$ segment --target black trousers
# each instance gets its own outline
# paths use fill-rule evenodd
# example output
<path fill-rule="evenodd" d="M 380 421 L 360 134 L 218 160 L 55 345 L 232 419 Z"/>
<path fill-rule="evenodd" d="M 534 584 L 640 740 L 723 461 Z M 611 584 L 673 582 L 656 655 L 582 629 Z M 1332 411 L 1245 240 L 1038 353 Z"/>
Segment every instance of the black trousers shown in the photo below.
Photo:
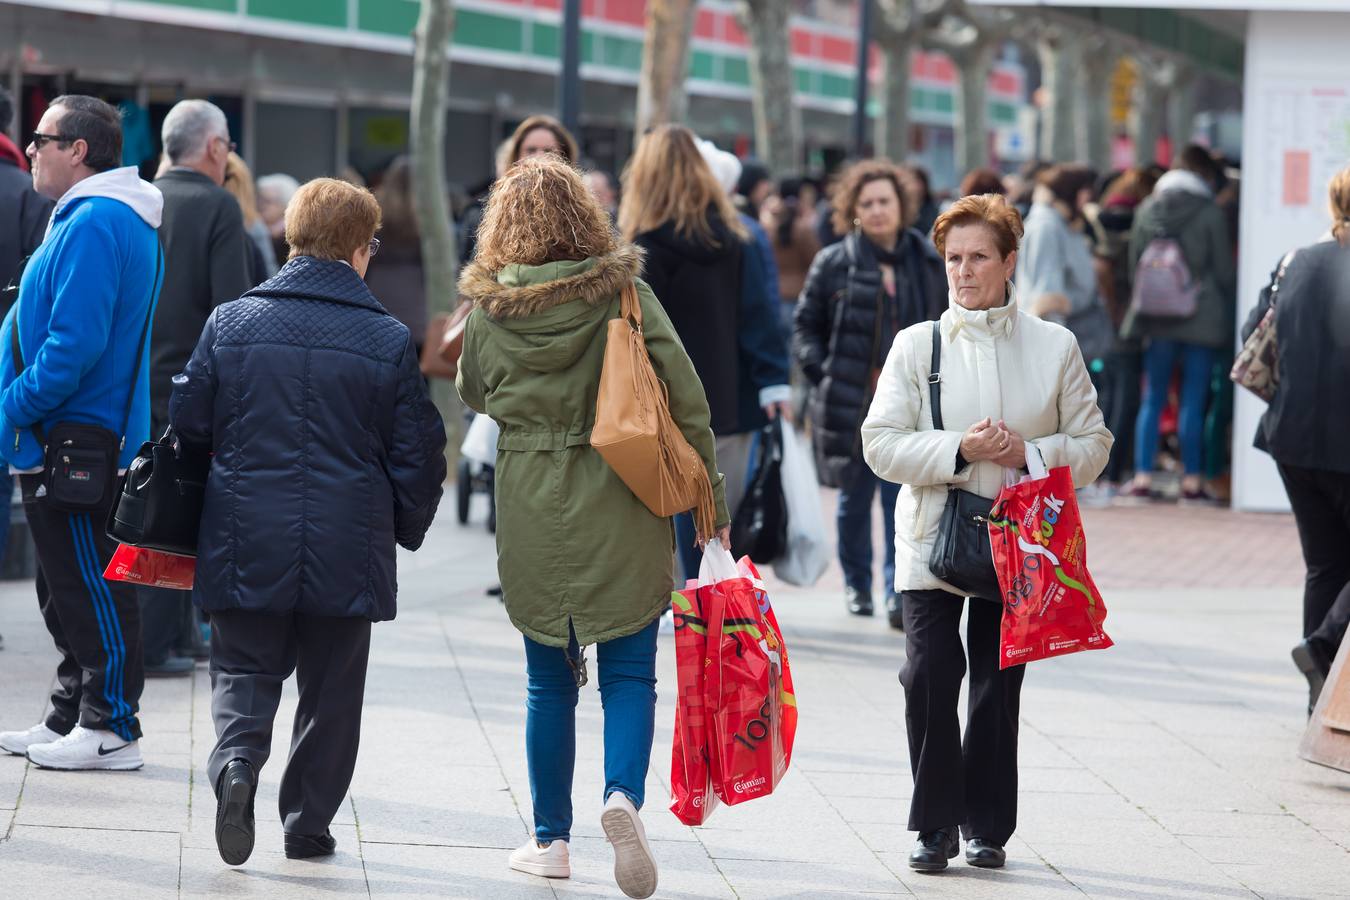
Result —
<path fill-rule="evenodd" d="M 1107 425 L 1113 434 L 1121 436 L 1113 445 L 1102 477 L 1106 481 L 1118 484 L 1128 479 L 1134 471 L 1134 442 L 1132 438 L 1141 402 L 1142 352 L 1137 348 L 1117 348 L 1105 358 L 1105 369 L 1098 388 L 1100 402 Z"/>
<path fill-rule="evenodd" d="M 279 810 L 286 833 L 313 835 L 325 833 L 348 791 L 357 757 L 371 624 L 367 619 L 323 617 L 298 614 L 273 615 L 235 610 L 212 613 L 211 657 L 212 711 L 218 740 L 209 758 L 208 772 L 213 788 L 230 760 L 245 759 L 259 772 L 269 757 L 274 721 L 286 678 L 295 671 L 299 693 L 289 759 L 280 785 Z"/>
<path fill-rule="evenodd" d="M 1303 635 L 1330 659 L 1334 659 L 1341 640 L 1350 621 L 1350 599 L 1338 602 L 1338 598 L 1350 583 L 1350 474 L 1292 466 L 1281 463 L 1279 467 L 1296 521 L 1307 570 L 1303 606 Z"/>
<path fill-rule="evenodd" d="M 972 598 L 969 602 L 967 638 L 970 678 L 968 716 L 963 743 L 958 713 L 959 690 L 968 664 L 958 630 L 965 600 L 942 590 L 904 591 L 903 604 L 907 658 L 900 674 L 906 697 L 906 720 L 914 787 L 908 828 L 921 833 L 958 825 L 966 839 L 977 837 L 1004 845 L 1015 829 L 1017 805 L 1017 747 L 1020 693 L 1025 667 L 1021 666 L 999 670 L 999 633 L 1002 609 L 998 603 Z"/>
<path fill-rule="evenodd" d="M 77 515 L 50 508 L 44 492 L 38 496 L 42 475 L 20 475 L 24 509 L 39 560 L 35 587 L 43 619 L 61 656 L 47 727 L 66 735 L 78 724 L 90 729 L 111 730 L 125 740 L 136 740 L 142 735 L 137 713 L 144 681 L 139 610 L 134 590 L 127 583 L 108 581 L 101 577 L 117 545 L 104 534 L 108 508 Z"/>

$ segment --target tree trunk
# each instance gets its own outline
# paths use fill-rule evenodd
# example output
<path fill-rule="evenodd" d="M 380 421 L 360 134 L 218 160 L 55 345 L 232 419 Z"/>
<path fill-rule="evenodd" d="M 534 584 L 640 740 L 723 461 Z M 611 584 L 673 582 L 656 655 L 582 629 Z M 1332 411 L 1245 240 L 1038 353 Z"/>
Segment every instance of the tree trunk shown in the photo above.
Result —
<path fill-rule="evenodd" d="M 1078 144 L 1074 111 L 1074 81 L 1080 77 L 1081 52 L 1078 39 L 1067 30 L 1046 28 L 1037 46 L 1037 51 L 1041 64 L 1046 101 L 1042 111 L 1040 155 L 1052 162 L 1060 163 L 1073 162 L 1078 158 Z"/>
<path fill-rule="evenodd" d="M 877 42 L 884 63 L 879 118 L 876 124 L 876 144 L 878 154 L 898 162 L 904 162 L 910 154 L 910 86 L 914 45 L 911 39 L 896 36 L 888 36 Z"/>
<path fill-rule="evenodd" d="M 1168 91 L 1168 120 L 1167 133 L 1171 140 L 1175 151 L 1180 151 L 1186 144 L 1191 142 L 1194 132 L 1194 123 L 1196 112 L 1195 85 L 1195 74 L 1192 68 L 1184 64 L 1178 63 Z"/>
<path fill-rule="evenodd" d="M 987 87 L 997 42 L 981 40 L 951 57 L 958 71 L 955 100 L 957 119 L 955 154 L 960 175 L 988 165 L 990 156 L 987 120 Z"/>
<path fill-rule="evenodd" d="M 446 95 L 448 90 L 449 46 L 454 27 L 453 0 L 422 0 L 415 32 L 414 69 L 411 106 L 411 126 L 413 209 L 420 236 L 426 299 L 431 313 L 448 312 L 456 303 L 457 246 L 452 229 L 445 174 Z M 456 393 L 441 381 L 433 393 L 444 418 L 454 423 L 459 405 Z"/>
<path fill-rule="evenodd" d="M 695 0 L 649 0 L 647 6 L 642 65 L 638 90 L 635 135 L 635 146 L 650 127 L 669 122 L 683 122 L 687 109 L 687 96 L 684 89 L 695 10 Z"/>
<path fill-rule="evenodd" d="M 1131 133 L 1134 144 L 1136 165 L 1146 165 L 1154 163 L 1158 141 L 1163 129 L 1165 87 L 1154 77 L 1150 60 L 1142 58 L 1137 63 L 1139 74 L 1135 85 L 1133 106 L 1131 114 Z"/>
<path fill-rule="evenodd" d="M 780 178 L 795 174 L 801 166 L 800 116 L 794 103 L 795 79 L 791 63 L 789 29 L 790 6 L 778 0 L 740 0 L 737 8 L 738 20 L 750 38 L 749 65 L 753 97 L 756 153 L 774 176 Z"/>
<path fill-rule="evenodd" d="M 1111 111 L 1111 80 L 1116 67 L 1118 55 L 1115 49 L 1104 42 L 1092 42 L 1084 54 L 1082 75 L 1076 82 L 1076 106 L 1081 123 L 1079 157 L 1100 173 L 1111 170 L 1111 142 L 1112 134 Z"/>

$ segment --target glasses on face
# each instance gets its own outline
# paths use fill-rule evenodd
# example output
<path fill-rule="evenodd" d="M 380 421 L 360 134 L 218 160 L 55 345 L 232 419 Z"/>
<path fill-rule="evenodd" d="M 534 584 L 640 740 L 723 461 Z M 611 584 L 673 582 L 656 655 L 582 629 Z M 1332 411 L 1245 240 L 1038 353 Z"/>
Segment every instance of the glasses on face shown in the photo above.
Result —
<path fill-rule="evenodd" d="M 41 151 L 47 143 L 55 142 L 59 144 L 69 143 L 75 139 L 67 136 L 56 134 L 43 134 L 36 131 L 31 134 L 31 142 L 37 151 Z"/>
<path fill-rule="evenodd" d="M 369 242 L 368 247 L 370 256 L 373 257 L 378 254 L 381 244 L 380 240 L 377 238 L 372 238 Z"/>
<path fill-rule="evenodd" d="M 229 139 L 218 135 L 214 138 L 223 142 L 227 147 L 228 152 L 232 153 L 237 151 L 237 144 Z"/>

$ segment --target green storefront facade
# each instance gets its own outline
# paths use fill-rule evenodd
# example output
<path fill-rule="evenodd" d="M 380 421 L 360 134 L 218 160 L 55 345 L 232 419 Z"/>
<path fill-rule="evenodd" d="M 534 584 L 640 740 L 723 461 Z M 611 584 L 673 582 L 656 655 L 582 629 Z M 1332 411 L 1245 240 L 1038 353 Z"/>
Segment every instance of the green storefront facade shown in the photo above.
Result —
<path fill-rule="evenodd" d="M 139 106 L 153 129 L 169 105 L 183 96 L 210 96 L 227 110 L 245 153 L 258 172 L 287 171 L 302 178 L 335 171 L 348 162 L 361 171 L 377 168 L 406 146 L 412 31 L 419 10 L 415 0 L 0 0 L 0 66 L 30 114 L 56 91 L 82 89 Z M 488 176 L 494 142 L 525 114 L 552 109 L 561 40 L 559 0 L 458 0 L 452 60 L 448 164 L 452 177 L 466 184 Z M 642 54 L 641 0 L 586 0 L 582 35 L 583 145 L 596 164 L 615 168 L 626 158 Z M 705 0 L 699 10 L 689 69 L 690 118 L 693 127 L 722 144 L 748 149 L 751 128 L 749 73 L 745 36 L 736 25 L 732 3 Z M 801 110 L 809 163 L 818 167 L 838 157 L 846 147 L 855 83 L 852 34 L 837 26 L 796 18 L 792 33 L 796 100 Z M 949 180 L 953 73 L 946 59 L 920 55 L 915 64 L 911 104 L 920 154 L 942 184 Z M 990 82 L 989 123 L 999 146 L 1016 146 L 1025 100 L 1025 79 L 1019 67 L 1001 63 Z"/>

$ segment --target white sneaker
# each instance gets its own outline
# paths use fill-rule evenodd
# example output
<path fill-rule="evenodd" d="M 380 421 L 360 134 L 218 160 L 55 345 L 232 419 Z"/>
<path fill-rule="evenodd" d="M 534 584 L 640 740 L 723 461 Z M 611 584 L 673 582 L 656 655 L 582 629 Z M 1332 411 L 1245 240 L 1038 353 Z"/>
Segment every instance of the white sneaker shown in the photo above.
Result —
<path fill-rule="evenodd" d="M 48 743 L 34 743 L 28 747 L 27 756 L 30 761 L 43 768 L 62 770 L 139 770 L 143 764 L 137 741 L 125 741 L 112 731 L 87 729 L 77 725 L 70 734 Z"/>
<path fill-rule="evenodd" d="M 49 743 L 57 740 L 63 736 L 52 730 L 44 722 L 33 726 L 25 731 L 0 732 L 0 749 L 14 755 L 23 756 L 32 745 L 43 743 Z"/>
<path fill-rule="evenodd" d="M 620 889 L 629 897 L 639 900 L 652 896 L 656 892 L 658 872 L 655 860 L 650 849 L 638 811 L 626 794 L 616 790 L 606 801 L 600 822 L 615 853 L 615 879 Z"/>
<path fill-rule="evenodd" d="M 510 854 L 510 868 L 525 873 L 550 878 L 570 878 L 570 861 L 568 841 L 554 840 L 544 847 L 532 839 Z"/>

